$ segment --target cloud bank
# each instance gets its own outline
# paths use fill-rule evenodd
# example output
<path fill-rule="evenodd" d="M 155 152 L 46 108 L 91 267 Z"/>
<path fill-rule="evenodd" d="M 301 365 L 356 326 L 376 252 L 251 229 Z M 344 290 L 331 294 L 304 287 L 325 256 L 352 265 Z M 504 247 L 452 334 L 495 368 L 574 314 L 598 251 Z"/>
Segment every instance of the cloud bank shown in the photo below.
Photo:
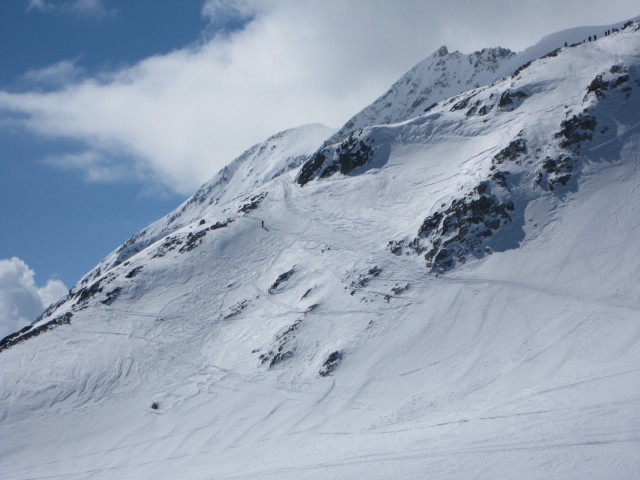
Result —
<path fill-rule="evenodd" d="M 52 303 L 58 300 L 66 294 L 68 290 L 61 280 L 49 279 L 45 286 L 37 288 L 34 278 L 34 273 L 23 260 L 16 257 L 8 259 L 0 259 L 0 338 L 14 332 L 30 323 Z"/>
<path fill-rule="evenodd" d="M 316 121 L 336 128 L 386 90 L 402 73 L 443 44 L 467 52 L 484 47 L 502 45 L 519 51 L 548 33 L 576 25 L 608 23 L 636 15 L 634 2 L 623 0 L 609 2 L 604 12 L 601 1 L 589 0 L 557 2 L 549 0 L 514 2 L 510 0 L 466 1 L 406 0 L 395 2 L 380 0 L 208 0 L 201 11 L 210 23 L 198 42 L 183 49 L 145 59 L 128 68 L 87 77 L 78 74 L 78 62 L 65 60 L 26 75 L 33 81 L 40 79 L 59 86 L 53 90 L 32 89 L 22 93 L 0 92 L 0 112 L 38 136 L 78 140 L 78 149 L 46 160 L 50 164 L 81 171 L 90 181 L 110 181 L 128 179 L 164 186 L 181 193 L 189 193 L 251 145 L 280 130 Z M 107 9 L 101 1 L 65 1 L 60 5 L 93 5 Z M 31 5 L 45 6 L 54 4 L 45 0 L 31 0 Z"/>

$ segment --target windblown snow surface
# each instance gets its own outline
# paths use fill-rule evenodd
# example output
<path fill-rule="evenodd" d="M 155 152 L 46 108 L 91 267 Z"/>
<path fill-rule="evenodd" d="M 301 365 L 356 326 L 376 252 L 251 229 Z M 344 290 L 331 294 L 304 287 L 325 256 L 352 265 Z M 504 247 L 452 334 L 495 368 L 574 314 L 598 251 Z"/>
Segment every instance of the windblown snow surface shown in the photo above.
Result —
<path fill-rule="evenodd" d="M 609 36 L 560 50 L 499 81 L 445 98 L 423 115 L 395 124 L 362 126 L 337 143 L 323 143 L 335 131 L 314 125 L 285 132 L 250 150 L 173 213 L 133 237 L 81 280 L 65 299 L 45 312 L 34 324 L 0 343 L 0 478 L 7 479 L 165 479 L 298 478 L 437 479 L 640 479 L 640 171 L 640 28 L 636 22 Z"/>

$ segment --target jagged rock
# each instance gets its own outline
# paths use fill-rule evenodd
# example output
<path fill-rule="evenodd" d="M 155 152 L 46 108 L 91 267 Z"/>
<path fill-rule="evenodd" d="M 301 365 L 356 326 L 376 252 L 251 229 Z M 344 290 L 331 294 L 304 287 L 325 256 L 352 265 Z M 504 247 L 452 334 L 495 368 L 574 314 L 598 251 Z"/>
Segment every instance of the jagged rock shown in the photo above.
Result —
<path fill-rule="evenodd" d="M 406 283 L 402 284 L 396 284 L 392 287 L 391 291 L 396 295 L 399 295 L 404 292 L 408 290 L 410 285 L 409 283 Z"/>
<path fill-rule="evenodd" d="M 125 274 L 125 278 L 134 278 L 143 268 L 143 266 L 138 266 L 133 269 L 126 275 Z"/>
<path fill-rule="evenodd" d="M 516 208 L 510 199 L 507 204 L 500 201 L 496 195 L 491 192 L 491 185 L 489 181 L 483 181 L 462 198 L 454 199 L 448 209 L 437 211 L 427 217 L 419 228 L 418 235 L 407 247 L 419 255 L 423 253 L 428 267 L 433 272 L 445 272 L 453 267 L 458 262 L 464 262 L 469 255 L 482 256 L 486 253 L 485 248 L 486 239 L 493 236 L 504 224 L 512 222 L 507 210 L 512 211 Z M 393 254 L 401 254 L 405 246 L 404 242 L 391 241 L 388 246 Z M 426 240 L 427 246 L 423 245 Z"/>
<path fill-rule="evenodd" d="M 67 312 L 40 326 L 34 328 L 32 325 L 25 327 L 18 332 L 12 334 L 0 340 L 0 351 L 10 348 L 29 339 L 62 325 L 70 324 L 73 315 L 71 312 Z"/>
<path fill-rule="evenodd" d="M 180 253 L 184 253 L 192 250 L 202 243 L 203 238 L 207 233 L 207 229 L 203 229 L 194 233 L 193 232 L 189 232 L 185 240 L 185 243 L 179 250 Z"/>
<path fill-rule="evenodd" d="M 532 61 L 528 61 L 519 67 L 511 74 L 511 78 L 515 78 L 516 77 L 523 71 L 529 67 L 532 63 Z"/>
<path fill-rule="evenodd" d="M 268 192 L 262 192 L 261 194 L 253 196 L 249 199 L 245 199 L 246 203 L 239 208 L 238 213 L 248 213 L 249 211 L 257 209 L 262 201 L 266 198 Z"/>
<path fill-rule="evenodd" d="M 234 305 L 225 313 L 222 316 L 223 319 L 228 319 L 233 317 L 237 315 L 250 305 L 250 304 L 249 300 L 244 300 L 240 302 L 239 302 Z"/>
<path fill-rule="evenodd" d="M 343 357 L 343 353 L 340 351 L 334 351 L 329 355 L 323 364 L 322 367 L 318 373 L 322 377 L 330 375 L 339 365 Z"/>
<path fill-rule="evenodd" d="M 544 58 L 557 57 L 562 48 L 560 47 L 549 52 L 541 57 L 539 58 Z"/>
<path fill-rule="evenodd" d="M 561 122 L 561 131 L 555 134 L 555 138 L 561 138 L 560 147 L 562 148 L 575 147 L 571 150 L 579 154 L 580 150 L 580 143 L 588 140 L 592 140 L 592 133 L 595 129 L 597 124 L 595 117 L 588 114 L 587 110 Z"/>
<path fill-rule="evenodd" d="M 269 362 L 269 368 L 273 367 L 278 364 L 292 358 L 296 350 L 294 343 L 295 337 L 294 333 L 299 327 L 303 319 L 298 319 L 280 334 L 276 335 L 275 340 L 276 346 L 268 351 L 267 353 L 262 353 L 259 357 L 262 364 Z"/>
<path fill-rule="evenodd" d="M 474 93 L 465 97 L 464 99 L 459 101 L 452 106 L 450 110 L 451 112 L 464 109 L 465 108 L 469 105 L 470 100 L 475 97 L 478 93 Z"/>
<path fill-rule="evenodd" d="M 311 159 L 304 163 L 295 181 L 302 186 L 309 182 L 312 178 L 321 168 L 325 161 L 325 154 L 321 151 L 317 151 L 311 158 Z"/>
<path fill-rule="evenodd" d="M 501 187 L 506 188 L 508 187 L 507 179 L 507 175 L 511 174 L 510 173 L 509 171 L 495 171 L 491 176 L 491 177 L 495 182 L 495 183 Z"/>
<path fill-rule="evenodd" d="M 175 249 L 177 246 L 182 244 L 184 242 L 176 236 L 167 236 L 162 243 L 156 250 L 156 251 L 151 258 L 160 258 L 164 256 L 169 252 Z"/>
<path fill-rule="evenodd" d="M 321 178 L 325 178 L 339 172 L 344 175 L 350 174 L 355 168 L 363 166 L 370 162 L 374 154 L 373 139 L 366 136 L 365 132 L 359 130 L 352 133 L 343 141 L 336 145 L 329 146 L 314 154 L 302 167 L 295 181 L 300 185 L 303 186 L 315 177 Z"/>
<path fill-rule="evenodd" d="M 508 146 L 503 149 L 497 154 L 496 154 L 492 160 L 492 164 L 497 165 L 504 163 L 504 161 L 509 160 L 514 161 L 519 155 L 527 153 L 526 140 L 521 138 L 519 138 L 510 142 Z"/>
<path fill-rule="evenodd" d="M 272 294 L 276 292 L 282 283 L 288 281 L 295 272 L 295 268 L 292 268 L 292 269 L 279 275 L 275 282 L 269 287 L 268 292 L 268 293 Z"/>
<path fill-rule="evenodd" d="M 356 289 L 362 288 L 368 285 L 371 279 L 379 276 L 382 271 L 382 269 L 377 266 L 373 266 L 375 267 L 370 268 L 366 274 L 362 274 L 358 275 L 356 279 L 352 281 L 350 285 L 352 289 Z M 355 292 L 355 290 L 352 290 L 351 294 L 353 295 Z"/>
<path fill-rule="evenodd" d="M 96 294 L 102 292 L 103 288 L 100 286 L 101 282 L 99 281 L 90 286 L 81 289 L 74 295 L 77 299 L 77 303 L 85 302 Z"/>
<path fill-rule="evenodd" d="M 602 75 L 596 76 L 587 89 L 587 93 L 593 93 L 599 98 L 603 98 L 604 94 L 603 92 L 609 88 L 609 81 L 604 81 Z"/>
<path fill-rule="evenodd" d="M 517 91 L 513 92 L 509 90 L 505 90 L 502 94 L 499 101 L 498 106 L 503 109 L 512 110 L 518 107 L 523 99 L 527 97 L 527 94 L 521 91 Z"/>
<path fill-rule="evenodd" d="M 101 302 L 102 303 L 106 305 L 111 305 L 116 299 L 121 291 L 121 287 L 117 287 L 112 290 L 106 293 L 106 299 Z"/>

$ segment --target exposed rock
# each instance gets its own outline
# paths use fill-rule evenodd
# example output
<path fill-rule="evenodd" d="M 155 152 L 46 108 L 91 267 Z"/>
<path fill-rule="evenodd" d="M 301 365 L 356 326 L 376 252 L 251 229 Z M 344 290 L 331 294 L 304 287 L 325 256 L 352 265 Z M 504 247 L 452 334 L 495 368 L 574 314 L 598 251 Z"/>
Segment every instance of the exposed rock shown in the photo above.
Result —
<path fill-rule="evenodd" d="M 303 186 L 314 178 L 325 178 L 339 172 L 344 175 L 347 175 L 357 168 L 367 165 L 373 158 L 375 151 L 373 145 L 374 141 L 373 138 L 367 137 L 368 133 L 362 130 L 356 130 L 349 135 L 346 139 L 337 144 L 328 146 L 315 153 L 302 167 L 295 181 L 300 185 Z"/>
<path fill-rule="evenodd" d="M 242 301 L 237 303 L 230 308 L 228 312 L 224 313 L 222 316 L 223 319 L 228 319 L 233 317 L 237 315 L 242 312 L 245 308 L 249 306 L 250 304 L 249 300 L 244 300 Z"/>
<path fill-rule="evenodd" d="M 592 140 L 592 133 L 595 129 L 597 124 L 595 117 L 588 114 L 587 109 L 581 113 L 573 116 L 569 119 L 562 121 L 560 132 L 555 134 L 555 138 L 561 138 L 560 147 L 568 149 L 574 147 L 570 149 L 578 155 L 580 151 L 580 143 L 588 140 Z"/>
<path fill-rule="evenodd" d="M 125 278 L 132 278 L 136 276 L 143 268 L 143 266 L 139 266 L 134 268 L 126 275 L 125 274 Z"/>
<path fill-rule="evenodd" d="M 373 266 L 375 267 L 370 268 L 366 274 L 362 274 L 358 275 L 356 279 L 351 282 L 350 287 L 352 288 L 351 295 L 355 294 L 355 289 L 363 288 L 369 284 L 370 280 L 374 278 L 379 276 L 382 271 L 382 269 L 377 266 Z"/>
<path fill-rule="evenodd" d="M 165 256 L 169 252 L 175 249 L 177 246 L 182 244 L 184 242 L 176 236 L 167 236 L 162 243 L 156 250 L 156 251 L 151 258 L 159 258 Z"/>
<path fill-rule="evenodd" d="M 464 109 L 465 108 L 469 105 L 470 100 L 478 94 L 474 93 L 465 97 L 464 99 L 459 101 L 452 106 L 450 110 L 451 112 Z"/>
<path fill-rule="evenodd" d="M 410 284 L 409 283 L 399 284 L 397 282 L 391 290 L 395 295 L 399 295 L 409 289 Z"/>
<path fill-rule="evenodd" d="M 468 256 L 483 257 L 487 252 L 487 239 L 498 233 L 505 224 L 511 223 L 512 219 L 508 212 L 516 210 L 513 201 L 502 202 L 492 191 L 492 181 L 487 180 L 481 182 L 462 198 L 454 199 L 448 208 L 436 211 L 426 218 L 419 229 L 417 237 L 407 244 L 403 241 L 389 241 L 388 246 L 392 254 L 401 255 L 405 249 L 411 252 L 424 255 L 427 267 L 433 272 L 445 272 L 452 268 L 459 262 L 464 262 Z"/>
<path fill-rule="evenodd" d="M 341 361 L 343 357 L 342 351 L 334 351 L 329 355 L 323 364 L 319 372 L 318 371 L 319 375 L 324 377 L 329 375 L 337 368 Z"/>
<path fill-rule="evenodd" d="M 512 110 L 518 107 L 521 103 L 523 99 L 527 97 L 527 94 L 521 91 L 517 91 L 513 92 L 509 90 L 505 90 L 502 94 L 498 103 L 499 107 L 508 110 Z"/>
<path fill-rule="evenodd" d="M 238 213 L 248 213 L 249 211 L 257 209 L 262 201 L 266 197 L 268 192 L 263 192 L 258 195 L 256 195 L 248 199 L 245 199 L 246 203 L 239 208 Z"/>
<path fill-rule="evenodd" d="M 516 69 L 511 76 L 513 78 L 514 78 L 519 75 L 522 71 L 528 68 L 532 63 L 532 61 L 528 61 Z"/>
<path fill-rule="evenodd" d="M 496 154 L 492 160 L 492 164 L 497 165 L 504 163 L 507 160 L 513 161 L 520 155 L 527 153 L 526 140 L 521 138 L 519 138 L 510 142 L 508 146 L 503 149 L 497 154 Z"/>
<path fill-rule="evenodd" d="M 293 357 L 296 349 L 294 343 L 295 337 L 294 332 L 298 329 L 303 319 L 298 319 L 280 334 L 276 335 L 275 340 L 276 346 L 267 353 L 262 353 L 259 357 L 262 364 L 269 362 L 269 368 L 270 368 Z"/>
<path fill-rule="evenodd" d="M 121 287 L 117 287 L 112 290 L 106 293 L 106 299 L 101 302 L 102 303 L 107 305 L 111 305 L 116 299 L 121 291 Z"/>
<path fill-rule="evenodd" d="M 189 232 L 185 240 L 185 243 L 179 250 L 180 253 L 184 253 L 192 250 L 202 243 L 203 238 L 207 233 L 207 229 L 203 229 L 194 233 L 195 232 Z"/>
<path fill-rule="evenodd" d="M 77 303 L 85 302 L 96 294 L 102 292 L 103 289 L 100 284 L 102 282 L 98 281 L 91 285 L 92 286 L 86 287 L 81 289 L 76 292 L 75 297 L 77 297 Z"/>
<path fill-rule="evenodd" d="M 323 151 L 318 151 L 305 163 L 303 165 L 295 181 L 302 186 L 312 179 L 312 178 L 320 169 L 323 165 L 325 161 L 325 155 Z"/>
<path fill-rule="evenodd" d="M 3 338 L 0 342 L 0 351 L 7 349 L 47 331 L 51 330 L 61 325 L 70 324 L 73 315 L 71 312 L 67 312 L 40 326 L 34 328 L 32 325 L 25 327 L 19 331 Z"/>
<path fill-rule="evenodd" d="M 268 293 L 272 294 L 276 292 L 282 283 L 288 281 L 295 272 L 295 268 L 292 268 L 292 269 L 279 275 L 275 282 L 274 282 L 268 290 Z"/>
<path fill-rule="evenodd" d="M 541 57 L 539 58 L 544 58 L 557 57 L 558 54 L 561 50 L 561 46 L 560 48 L 557 48 L 549 52 Z"/>

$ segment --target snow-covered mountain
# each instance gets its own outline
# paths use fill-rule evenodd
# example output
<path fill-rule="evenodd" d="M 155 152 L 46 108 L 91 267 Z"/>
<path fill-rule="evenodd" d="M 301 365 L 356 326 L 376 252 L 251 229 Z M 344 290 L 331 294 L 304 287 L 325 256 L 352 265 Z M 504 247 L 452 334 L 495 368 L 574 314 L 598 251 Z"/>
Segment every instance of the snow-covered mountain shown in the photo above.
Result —
<path fill-rule="evenodd" d="M 118 265 L 158 240 L 179 229 L 186 226 L 205 215 L 212 205 L 218 205 L 247 195 L 249 191 L 299 166 L 310 157 L 335 130 L 319 124 L 315 124 L 294 128 L 275 134 L 262 143 L 253 146 L 215 175 L 210 181 L 206 183 L 191 197 L 173 212 L 155 222 L 131 237 L 119 248 L 105 259 L 82 279 L 95 276 L 96 272 Z"/>
<path fill-rule="evenodd" d="M 338 131 L 326 143 L 333 143 L 343 140 L 351 131 L 370 125 L 390 124 L 406 120 L 423 114 L 435 107 L 437 103 L 471 89 L 490 84 L 512 73 L 517 69 L 565 45 L 580 43 L 611 29 L 620 29 L 626 22 L 621 22 L 608 26 L 587 26 L 568 29 L 546 36 L 536 44 L 518 53 L 501 47 L 487 48 L 468 54 L 464 54 L 458 51 L 450 52 L 445 45 L 415 66 L 398 80 L 392 87 L 373 103 L 355 115 Z"/>
<path fill-rule="evenodd" d="M 605 27 L 591 28 L 598 40 L 579 44 L 565 32 L 568 46 L 544 51 L 550 54 L 522 63 L 523 55 L 496 48 L 467 55 L 439 50 L 403 77 L 389 92 L 338 132 L 317 125 L 285 131 L 248 150 L 175 211 L 132 237 L 75 285 L 67 297 L 44 313 L 33 325 L 0 341 L 0 478 L 372 478 L 638 478 L 640 474 L 640 256 L 636 253 L 640 222 L 640 22 L 630 22 L 608 36 Z M 431 87 L 445 72 L 449 86 Z M 413 104 L 424 96 L 430 110 Z"/>

